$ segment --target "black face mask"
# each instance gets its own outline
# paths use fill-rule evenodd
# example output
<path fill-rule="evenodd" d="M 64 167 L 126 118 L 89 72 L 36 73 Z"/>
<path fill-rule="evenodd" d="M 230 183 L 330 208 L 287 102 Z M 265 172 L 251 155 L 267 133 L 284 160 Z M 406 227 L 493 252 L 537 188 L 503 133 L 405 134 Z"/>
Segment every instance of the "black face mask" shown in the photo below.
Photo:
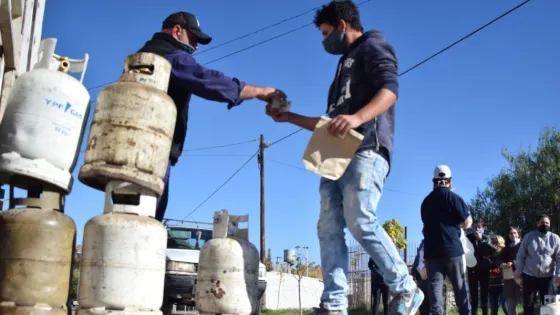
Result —
<path fill-rule="evenodd" d="M 542 233 L 546 233 L 550 230 L 550 226 L 545 225 L 543 224 L 544 225 L 539 225 L 538 230 Z"/>

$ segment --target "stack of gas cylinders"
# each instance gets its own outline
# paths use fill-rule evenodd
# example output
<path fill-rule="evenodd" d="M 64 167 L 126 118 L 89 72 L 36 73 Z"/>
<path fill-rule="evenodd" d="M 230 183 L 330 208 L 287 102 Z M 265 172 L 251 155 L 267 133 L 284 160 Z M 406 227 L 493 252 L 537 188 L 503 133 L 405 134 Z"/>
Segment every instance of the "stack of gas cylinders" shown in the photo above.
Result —
<path fill-rule="evenodd" d="M 66 314 L 71 275 L 73 252 L 75 242 L 76 228 L 74 221 L 64 214 L 64 197 L 71 192 L 73 179 L 71 174 L 75 167 L 90 104 L 90 95 L 82 83 L 88 61 L 88 55 L 82 60 L 72 60 L 55 54 L 56 39 L 44 39 L 39 47 L 39 61 L 32 70 L 19 76 L 12 87 L 6 104 L 6 108 L 0 127 L 0 183 L 10 185 L 9 209 L 0 213 L 0 314 Z M 15 199 L 15 188 L 25 191 L 27 196 Z M 82 73 L 78 80 L 68 72 Z"/>
<path fill-rule="evenodd" d="M 99 93 L 87 141 L 84 164 L 79 171 L 79 180 L 87 186 L 105 192 L 105 204 L 103 213 L 89 220 L 84 229 L 78 300 L 79 304 L 78 314 L 160 314 L 163 298 L 166 259 L 167 231 L 161 223 L 154 219 L 158 200 L 164 189 L 163 179 L 167 169 L 176 117 L 176 106 L 167 93 L 172 66 L 165 58 L 149 53 L 138 53 L 126 57 L 123 72 L 118 82 L 107 87 Z"/>
<path fill-rule="evenodd" d="M 136 53 L 125 58 L 124 71 L 118 82 L 107 87 L 99 93 L 87 139 L 84 164 L 79 170 L 79 179 L 83 184 L 105 193 L 103 213 L 90 219 L 85 225 L 78 293 L 78 315 L 159 315 L 163 300 L 166 259 L 167 231 L 161 223 L 154 219 L 158 200 L 162 195 L 176 119 L 176 106 L 167 93 L 172 66 L 165 58 L 149 53 Z M 22 74 L 13 85 L 0 126 L 0 184 L 10 184 L 10 209 L 0 213 L 0 314 L 35 315 L 60 315 L 69 313 L 67 307 L 76 237 L 76 226 L 73 220 L 64 214 L 64 199 L 72 190 L 74 172 L 90 107 L 90 95 L 82 83 L 88 61 L 88 55 L 82 60 L 72 60 L 55 54 L 56 39 L 47 39 L 41 42 L 38 62 L 32 71 Z M 257 308 L 258 251 L 248 240 L 248 231 L 237 229 L 238 222 L 248 221 L 246 217 L 229 216 L 226 212 L 217 212 L 215 219 L 215 238 L 206 243 L 200 253 L 199 286 L 197 290 L 197 301 L 203 314 L 254 314 Z M 27 192 L 27 197 L 14 198 L 16 188 Z M 82 73 L 75 77 L 67 72 Z"/>

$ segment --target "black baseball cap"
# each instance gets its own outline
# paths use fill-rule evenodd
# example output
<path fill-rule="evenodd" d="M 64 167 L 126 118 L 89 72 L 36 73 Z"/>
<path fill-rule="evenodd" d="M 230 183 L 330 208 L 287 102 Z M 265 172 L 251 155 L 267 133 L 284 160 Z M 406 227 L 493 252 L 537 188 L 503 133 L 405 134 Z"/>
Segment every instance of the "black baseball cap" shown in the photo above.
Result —
<path fill-rule="evenodd" d="M 199 22 L 195 15 L 190 13 L 180 11 L 182 12 L 177 12 L 170 15 L 164 20 L 162 25 L 162 29 L 172 28 L 176 25 L 178 25 L 194 34 L 197 39 L 198 43 L 205 45 L 209 44 L 212 40 L 212 38 L 201 30 Z"/>

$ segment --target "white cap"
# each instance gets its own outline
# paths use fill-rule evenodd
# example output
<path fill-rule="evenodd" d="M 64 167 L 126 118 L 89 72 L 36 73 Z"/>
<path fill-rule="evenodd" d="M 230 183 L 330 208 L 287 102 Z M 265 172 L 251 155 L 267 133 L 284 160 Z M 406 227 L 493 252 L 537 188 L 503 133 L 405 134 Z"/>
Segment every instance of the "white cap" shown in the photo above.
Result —
<path fill-rule="evenodd" d="M 450 168 L 446 165 L 437 165 L 435 168 L 433 178 L 436 179 L 450 179 L 452 176 Z"/>

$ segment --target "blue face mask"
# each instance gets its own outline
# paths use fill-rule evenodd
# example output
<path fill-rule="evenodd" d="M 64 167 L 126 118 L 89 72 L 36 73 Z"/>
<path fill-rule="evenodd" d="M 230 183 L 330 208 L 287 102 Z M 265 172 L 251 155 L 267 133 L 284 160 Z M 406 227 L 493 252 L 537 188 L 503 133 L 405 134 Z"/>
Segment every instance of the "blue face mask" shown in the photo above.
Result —
<path fill-rule="evenodd" d="M 477 232 L 481 234 L 484 234 L 484 228 L 477 228 L 476 231 Z"/>
<path fill-rule="evenodd" d="M 182 47 L 187 53 L 192 55 L 195 51 L 195 49 L 191 46 L 180 41 L 178 41 L 181 45 Z"/>
<path fill-rule="evenodd" d="M 326 52 L 335 55 L 340 55 L 346 53 L 347 47 L 346 34 L 335 28 L 323 41 L 323 45 Z"/>

